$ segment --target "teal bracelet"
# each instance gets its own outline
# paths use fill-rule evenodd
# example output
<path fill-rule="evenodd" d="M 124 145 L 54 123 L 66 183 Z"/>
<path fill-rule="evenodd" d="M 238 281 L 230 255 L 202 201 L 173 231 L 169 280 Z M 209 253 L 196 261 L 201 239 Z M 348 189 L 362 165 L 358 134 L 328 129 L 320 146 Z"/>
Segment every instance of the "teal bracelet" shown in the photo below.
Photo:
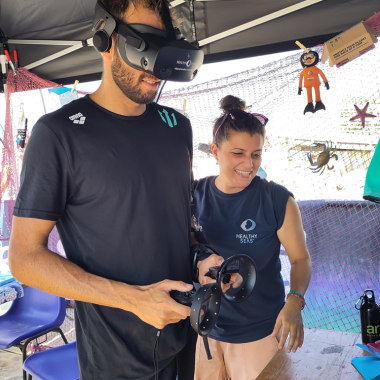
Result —
<path fill-rule="evenodd" d="M 299 295 L 303 300 L 305 303 L 305 299 L 303 295 L 299 292 L 294 290 L 290 290 L 289 293 L 289 294 L 293 294 L 291 293 Z"/>

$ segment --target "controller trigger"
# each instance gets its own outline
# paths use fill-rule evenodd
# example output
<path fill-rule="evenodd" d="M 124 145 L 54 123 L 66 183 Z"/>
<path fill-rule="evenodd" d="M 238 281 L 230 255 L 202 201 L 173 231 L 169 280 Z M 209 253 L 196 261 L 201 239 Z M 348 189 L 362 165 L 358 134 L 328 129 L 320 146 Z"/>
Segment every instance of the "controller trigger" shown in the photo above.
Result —
<path fill-rule="evenodd" d="M 215 267 L 210 267 L 208 272 L 204 275 L 207 276 L 215 280 L 217 279 L 218 273 L 218 272 L 220 268 L 219 266 Z"/>

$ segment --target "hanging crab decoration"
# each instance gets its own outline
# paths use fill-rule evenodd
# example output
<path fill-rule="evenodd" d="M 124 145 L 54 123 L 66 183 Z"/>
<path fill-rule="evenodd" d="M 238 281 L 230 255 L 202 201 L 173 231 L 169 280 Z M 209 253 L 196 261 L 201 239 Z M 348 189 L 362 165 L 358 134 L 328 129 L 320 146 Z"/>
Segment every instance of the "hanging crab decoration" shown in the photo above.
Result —
<path fill-rule="evenodd" d="M 333 148 L 331 140 L 330 143 L 326 140 L 326 144 L 314 143 L 315 144 L 311 144 L 316 147 L 322 146 L 322 152 L 318 155 L 317 160 L 316 162 L 313 162 L 311 153 L 308 153 L 307 156 L 312 167 L 310 169 L 314 173 L 318 173 L 322 174 L 326 167 L 326 165 L 328 170 L 333 170 L 334 166 L 329 167 L 328 163 L 329 163 L 330 159 L 335 158 L 335 160 L 338 160 L 338 156 L 335 152 L 336 150 L 336 146 L 334 146 Z"/>
<path fill-rule="evenodd" d="M 201 152 L 207 153 L 208 157 L 211 153 L 212 154 L 211 144 L 209 143 L 207 144 L 203 143 L 199 143 L 198 150 L 203 151 Z"/>

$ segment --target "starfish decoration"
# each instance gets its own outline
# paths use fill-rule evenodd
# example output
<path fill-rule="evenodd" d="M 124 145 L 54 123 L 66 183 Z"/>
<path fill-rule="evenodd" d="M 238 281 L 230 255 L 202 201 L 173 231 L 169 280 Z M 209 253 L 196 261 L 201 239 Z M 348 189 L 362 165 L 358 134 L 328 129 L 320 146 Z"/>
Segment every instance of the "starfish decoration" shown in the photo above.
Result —
<path fill-rule="evenodd" d="M 368 101 L 367 103 L 363 109 L 359 109 L 356 104 L 354 106 L 357 112 L 357 115 L 353 116 L 355 117 L 350 118 L 350 121 L 353 121 L 360 118 L 363 129 L 365 126 L 365 118 L 368 117 L 369 117 L 373 118 L 377 116 L 367 113 L 367 110 L 369 103 Z"/>

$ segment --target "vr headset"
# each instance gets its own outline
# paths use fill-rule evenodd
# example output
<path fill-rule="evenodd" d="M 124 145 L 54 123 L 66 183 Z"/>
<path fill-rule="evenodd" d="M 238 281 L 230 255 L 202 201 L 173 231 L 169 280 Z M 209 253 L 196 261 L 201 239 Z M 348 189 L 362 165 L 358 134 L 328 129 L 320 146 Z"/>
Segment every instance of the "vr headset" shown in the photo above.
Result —
<path fill-rule="evenodd" d="M 107 11 L 102 3 L 98 0 L 95 9 L 95 15 L 93 23 L 93 30 L 94 32 L 93 41 L 94 46 L 98 52 L 106 52 L 111 48 L 112 42 L 111 36 L 114 32 L 118 33 L 117 44 L 118 53 L 125 63 L 135 69 L 143 71 L 153 75 L 157 78 L 163 80 L 186 82 L 193 80 L 197 74 L 203 62 L 204 54 L 201 50 L 194 46 L 186 40 L 178 29 L 174 29 L 168 9 L 162 1 L 162 8 L 163 20 L 165 25 L 166 31 L 162 30 L 143 24 L 125 24 L 112 15 Z M 104 26 L 100 27 L 104 21 Z"/>

